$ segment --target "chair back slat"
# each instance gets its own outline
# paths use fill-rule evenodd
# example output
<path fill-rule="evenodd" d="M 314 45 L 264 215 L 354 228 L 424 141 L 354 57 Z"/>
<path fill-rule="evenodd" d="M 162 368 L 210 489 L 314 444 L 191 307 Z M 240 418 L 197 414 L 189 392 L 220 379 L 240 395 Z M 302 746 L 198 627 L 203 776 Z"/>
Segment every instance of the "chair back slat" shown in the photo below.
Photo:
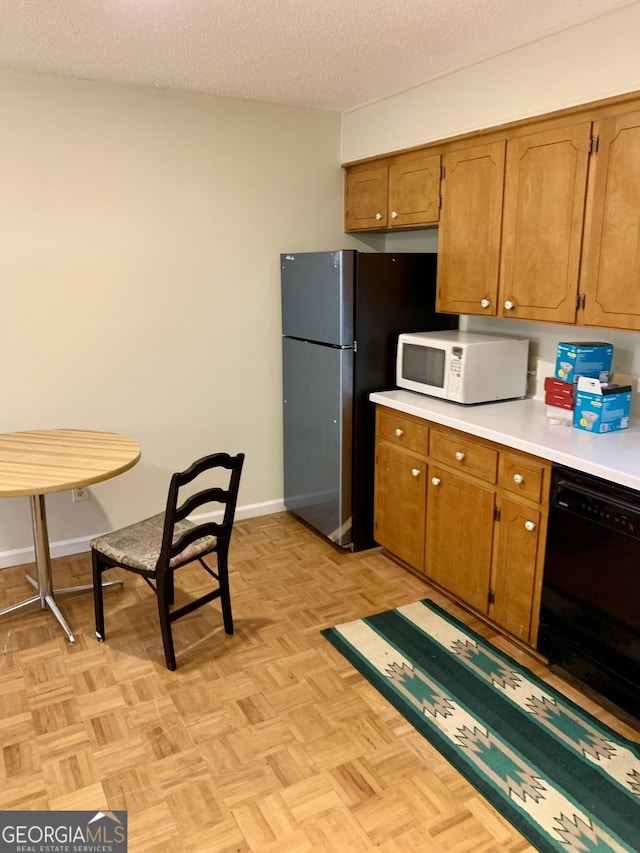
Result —
<path fill-rule="evenodd" d="M 175 521 L 180 521 L 193 514 L 196 509 L 209 503 L 215 503 L 226 504 L 232 497 L 232 493 L 230 489 L 224 489 L 217 486 L 212 488 L 203 490 L 187 498 L 181 505 L 176 508 L 175 517 Z"/>
<path fill-rule="evenodd" d="M 233 457 L 226 453 L 216 453 L 200 458 L 190 465 L 185 471 L 174 474 L 180 487 L 186 485 L 205 471 L 218 467 L 225 468 L 229 470 L 235 470 L 240 463 L 237 461 L 241 456 L 244 460 L 244 454 L 239 454 Z"/>
<path fill-rule="evenodd" d="M 207 536 L 214 536 L 220 544 L 225 537 L 227 531 L 225 526 L 214 522 L 207 522 L 196 526 L 186 531 L 173 542 L 170 552 L 170 559 L 181 553 L 190 545 L 194 542 Z"/>

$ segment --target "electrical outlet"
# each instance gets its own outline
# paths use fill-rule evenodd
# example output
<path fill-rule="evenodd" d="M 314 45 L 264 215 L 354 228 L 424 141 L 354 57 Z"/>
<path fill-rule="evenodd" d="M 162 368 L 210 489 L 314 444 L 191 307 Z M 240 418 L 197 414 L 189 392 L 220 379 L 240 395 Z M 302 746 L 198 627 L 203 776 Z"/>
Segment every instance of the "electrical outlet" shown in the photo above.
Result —
<path fill-rule="evenodd" d="M 87 487 L 80 487 L 72 489 L 72 502 L 81 502 L 89 500 L 89 491 Z"/>

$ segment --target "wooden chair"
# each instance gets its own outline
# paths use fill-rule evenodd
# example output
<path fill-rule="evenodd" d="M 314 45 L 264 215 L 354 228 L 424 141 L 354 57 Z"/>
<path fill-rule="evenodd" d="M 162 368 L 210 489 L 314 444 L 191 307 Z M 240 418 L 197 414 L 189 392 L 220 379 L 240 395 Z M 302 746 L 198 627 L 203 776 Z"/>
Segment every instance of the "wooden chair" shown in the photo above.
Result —
<path fill-rule="evenodd" d="M 228 556 L 244 455 L 231 456 L 225 453 L 217 453 L 197 460 L 185 471 L 173 474 L 170 483 L 165 512 L 97 538 L 91 541 L 96 635 L 101 643 L 105 638 L 102 576 L 104 571 L 116 567 L 139 574 L 156 594 L 166 665 L 171 670 L 177 669 L 171 626 L 173 622 L 214 599 L 220 597 L 225 633 L 234 633 L 228 576 Z M 177 569 L 197 560 L 217 584 L 215 589 L 179 608 L 171 610 L 174 601 L 174 574 Z M 208 487 L 191 494 L 179 504 L 180 490 L 213 468 L 228 470 L 227 487 Z M 225 505 L 221 523 L 211 520 L 193 521 L 186 518 L 205 504 Z M 216 572 L 203 559 L 215 553 L 217 558 Z"/>

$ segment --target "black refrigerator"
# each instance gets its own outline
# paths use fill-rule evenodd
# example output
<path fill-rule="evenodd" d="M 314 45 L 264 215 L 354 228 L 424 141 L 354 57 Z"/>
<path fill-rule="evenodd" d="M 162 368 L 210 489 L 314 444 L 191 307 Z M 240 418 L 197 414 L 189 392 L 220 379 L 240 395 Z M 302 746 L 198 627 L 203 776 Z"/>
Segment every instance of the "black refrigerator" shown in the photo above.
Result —
<path fill-rule="evenodd" d="M 329 252 L 281 254 L 283 374 L 284 506 L 336 545 L 353 551 L 374 547 L 373 518 L 375 421 L 374 406 L 368 399 L 370 392 L 395 388 L 395 358 L 398 333 L 458 328 L 458 315 L 436 313 L 435 307 L 437 255 L 422 253 L 362 253 L 351 249 Z"/>

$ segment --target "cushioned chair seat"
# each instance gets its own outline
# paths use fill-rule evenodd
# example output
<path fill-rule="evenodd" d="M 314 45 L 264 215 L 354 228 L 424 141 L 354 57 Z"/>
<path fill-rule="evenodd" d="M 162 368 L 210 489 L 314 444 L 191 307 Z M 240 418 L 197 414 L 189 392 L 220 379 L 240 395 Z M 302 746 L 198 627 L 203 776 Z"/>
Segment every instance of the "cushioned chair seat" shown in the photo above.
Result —
<path fill-rule="evenodd" d="M 165 513 L 160 513 L 149 518 L 96 538 L 90 544 L 92 548 L 119 564 L 128 566 L 139 572 L 154 572 L 160 555 L 165 521 Z M 215 549 L 217 537 L 209 535 L 195 541 L 170 560 L 169 567 L 175 568 Z M 188 530 L 195 528 L 195 524 L 186 519 L 175 524 L 173 538 L 174 543 Z"/>

